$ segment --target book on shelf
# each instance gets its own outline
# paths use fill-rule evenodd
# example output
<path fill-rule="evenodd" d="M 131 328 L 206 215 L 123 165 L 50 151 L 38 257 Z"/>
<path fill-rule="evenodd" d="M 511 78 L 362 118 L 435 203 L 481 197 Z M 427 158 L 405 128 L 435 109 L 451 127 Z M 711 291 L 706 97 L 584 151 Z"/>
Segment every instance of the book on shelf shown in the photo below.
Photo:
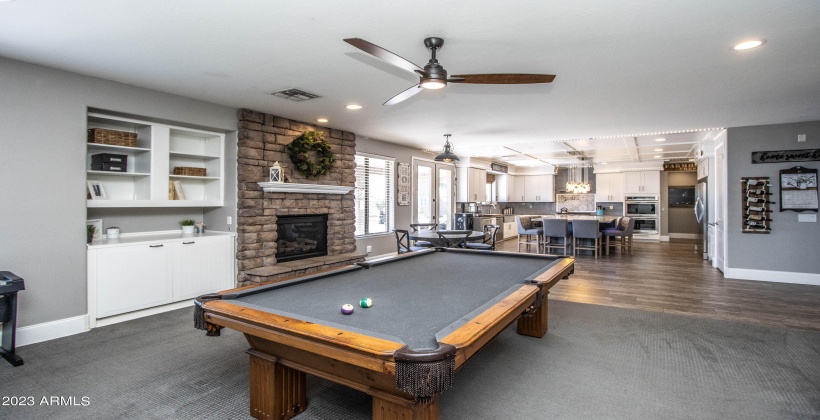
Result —
<path fill-rule="evenodd" d="M 180 181 L 173 181 L 174 190 L 176 197 L 176 199 L 181 200 L 186 200 L 182 185 Z"/>

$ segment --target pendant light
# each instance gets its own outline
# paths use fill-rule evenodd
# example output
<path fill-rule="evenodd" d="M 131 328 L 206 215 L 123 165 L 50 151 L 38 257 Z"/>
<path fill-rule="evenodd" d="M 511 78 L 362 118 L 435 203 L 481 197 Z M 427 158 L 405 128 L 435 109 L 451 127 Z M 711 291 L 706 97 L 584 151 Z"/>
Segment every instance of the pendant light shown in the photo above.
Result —
<path fill-rule="evenodd" d="M 444 146 L 443 153 L 436 156 L 434 160 L 436 161 L 449 163 L 455 161 L 459 161 L 459 158 L 452 151 L 452 146 L 450 142 L 449 143 L 449 138 L 452 134 L 445 134 L 446 141 Z"/>

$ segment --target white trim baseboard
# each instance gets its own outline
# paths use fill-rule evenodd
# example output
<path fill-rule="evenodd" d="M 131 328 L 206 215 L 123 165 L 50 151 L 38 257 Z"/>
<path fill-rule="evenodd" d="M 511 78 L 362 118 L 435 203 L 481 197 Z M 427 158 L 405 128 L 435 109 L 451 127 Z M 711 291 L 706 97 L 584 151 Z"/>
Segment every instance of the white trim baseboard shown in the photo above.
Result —
<path fill-rule="evenodd" d="M 783 283 L 802 284 L 820 286 L 820 274 L 814 273 L 804 273 L 762 270 L 733 268 L 725 267 L 724 274 L 726 278 L 746 280 L 763 281 Z"/>
<path fill-rule="evenodd" d="M 186 300 L 163 305 L 112 316 L 97 319 L 90 328 L 95 328 L 114 324 L 153 315 L 171 311 L 188 307 L 193 307 L 194 303 L 194 299 L 190 299 Z"/>
<path fill-rule="evenodd" d="M 88 326 L 88 314 L 83 315 L 17 328 L 16 345 L 19 347 L 73 335 L 89 331 Z"/>
<path fill-rule="evenodd" d="M 701 239 L 702 235 L 701 234 L 691 233 L 669 233 L 668 237 L 672 238 L 683 239 Z"/>

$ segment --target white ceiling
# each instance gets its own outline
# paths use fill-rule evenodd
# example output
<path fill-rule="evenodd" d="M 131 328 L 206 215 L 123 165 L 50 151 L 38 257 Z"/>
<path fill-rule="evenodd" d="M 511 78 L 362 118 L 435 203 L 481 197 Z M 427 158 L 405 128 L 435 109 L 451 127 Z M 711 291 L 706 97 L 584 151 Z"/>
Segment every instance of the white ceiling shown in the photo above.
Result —
<path fill-rule="evenodd" d="M 371 138 L 426 149 L 440 149 L 447 132 L 459 155 L 558 164 L 572 163 L 568 152 L 578 150 L 597 161 L 639 162 L 691 158 L 699 142 L 716 134 L 702 129 L 815 120 L 820 120 L 820 4 L 818 0 L 689 0 L 667 1 L 630 0 L 516 1 L 477 0 L 472 2 L 355 0 L 342 1 L 210 0 L 18 0 L 0 4 L 0 56 L 62 69 L 229 106 L 247 108 L 314 123 L 318 117 L 329 118 L 328 126 Z M 442 90 L 423 92 L 395 106 L 382 106 L 383 102 L 419 81 L 412 74 L 380 61 L 341 41 L 345 38 L 361 37 L 422 66 L 430 59 L 422 39 L 432 35 L 446 39 L 437 59 L 451 73 L 544 73 L 558 75 L 550 85 L 451 85 Z M 321 96 L 315 100 L 296 102 L 271 96 L 269 92 L 294 87 Z M 762 48 L 741 52 L 729 51 L 732 45 L 751 36 L 769 40 Z M 344 109 L 349 102 L 365 107 L 357 112 Z M 660 147 L 653 139 L 668 138 Z"/>

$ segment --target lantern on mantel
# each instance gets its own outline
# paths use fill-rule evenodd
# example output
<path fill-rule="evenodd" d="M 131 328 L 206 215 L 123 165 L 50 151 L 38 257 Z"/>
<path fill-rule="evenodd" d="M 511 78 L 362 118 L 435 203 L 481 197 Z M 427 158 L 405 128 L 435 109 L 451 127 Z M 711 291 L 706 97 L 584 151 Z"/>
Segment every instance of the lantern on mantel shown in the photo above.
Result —
<path fill-rule="evenodd" d="M 284 173 L 283 175 L 282 169 L 278 161 L 276 161 L 271 168 L 270 166 L 269 182 L 274 183 L 283 183 L 284 177 Z"/>

